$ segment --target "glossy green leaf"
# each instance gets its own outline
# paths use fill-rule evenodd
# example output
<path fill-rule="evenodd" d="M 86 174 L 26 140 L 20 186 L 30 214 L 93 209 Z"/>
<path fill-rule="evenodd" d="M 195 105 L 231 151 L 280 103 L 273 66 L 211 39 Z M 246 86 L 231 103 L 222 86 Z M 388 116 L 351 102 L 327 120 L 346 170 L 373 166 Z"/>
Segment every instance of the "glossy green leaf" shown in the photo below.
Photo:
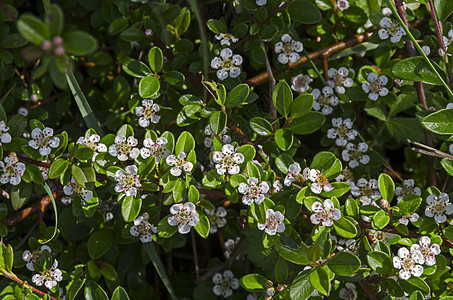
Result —
<path fill-rule="evenodd" d="M 250 92 L 250 87 L 246 84 L 240 84 L 236 86 L 228 93 L 225 103 L 225 107 L 232 108 L 240 105 L 244 102 L 245 102 Z"/>
<path fill-rule="evenodd" d="M 382 198 L 388 200 L 389 204 L 392 201 L 395 189 L 395 185 L 392 179 L 388 174 L 382 173 L 379 175 L 378 182 L 379 190 L 382 196 Z"/>
<path fill-rule="evenodd" d="M 369 266 L 375 271 L 381 274 L 386 274 L 391 272 L 394 270 L 393 265 L 393 264 L 390 258 L 386 253 L 379 251 L 371 251 L 367 253 L 367 261 Z"/>
<path fill-rule="evenodd" d="M 161 49 L 157 47 L 152 47 L 154 48 L 151 48 L 148 54 L 148 59 L 149 65 L 154 73 L 157 73 L 161 71 L 163 64 L 163 54 Z"/>
<path fill-rule="evenodd" d="M 142 203 L 142 201 L 141 197 L 134 198 L 133 196 L 127 196 L 123 198 L 123 202 L 121 204 L 121 211 L 123 218 L 126 222 L 131 222 L 135 219 L 136 219 L 140 211 Z"/>
<path fill-rule="evenodd" d="M 267 289 L 266 283 L 268 282 L 268 279 L 260 274 L 255 273 L 253 274 L 248 274 L 240 278 L 239 282 L 242 287 L 248 291 L 252 292 L 259 291 L 263 291 Z"/>
<path fill-rule="evenodd" d="M 95 51 L 98 45 L 97 40 L 92 35 L 82 31 L 72 31 L 64 34 L 63 38 L 64 42 L 64 47 L 67 52 L 77 55 L 86 55 Z"/>
<path fill-rule="evenodd" d="M 294 134 L 309 134 L 314 132 L 321 128 L 321 127 L 325 122 L 325 116 L 320 112 L 315 111 L 311 111 L 306 115 L 302 118 L 293 119 L 291 123 L 289 124 L 288 128 L 291 129 Z"/>
<path fill-rule="evenodd" d="M 151 71 L 147 65 L 140 61 L 134 59 L 131 59 L 127 60 L 123 63 L 122 68 L 126 73 L 134 77 L 142 78 L 151 74 Z"/>
<path fill-rule="evenodd" d="M 310 282 L 314 288 L 318 290 L 321 294 L 328 295 L 330 292 L 331 288 L 329 276 L 327 272 L 324 268 L 320 267 L 317 267 L 309 274 Z"/>
<path fill-rule="evenodd" d="M 221 134 L 226 127 L 227 121 L 227 116 L 225 112 L 221 111 L 216 111 L 210 116 L 209 120 L 209 124 L 212 131 L 215 135 L 217 135 Z"/>
<path fill-rule="evenodd" d="M 343 276 L 350 276 L 355 274 L 359 270 L 361 266 L 361 262 L 359 258 L 350 252 L 346 252 L 338 252 L 327 261 L 327 265 L 331 271 L 338 275 Z"/>
<path fill-rule="evenodd" d="M 98 259 L 107 252 L 110 248 L 113 240 L 111 231 L 106 229 L 102 229 L 91 234 L 88 240 L 87 244 L 88 252 L 90 256 L 91 259 Z"/>
<path fill-rule="evenodd" d="M 139 85 L 139 91 L 140 97 L 145 98 L 149 98 L 151 97 L 159 91 L 160 87 L 160 83 L 158 78 L 151 75 L 150 75 L 141 79 Z"/>
<path fill-rule="evenodd" d="M 272 96 L 273 102 L 277 110 L 283 117 L 287 118 L 288 115 L 290 110 L 291 105 L 293 101 L 293 95 L 291 89 L 285 80 L 280 80 L 275 87 L 274 91 Z"/>
<path fill-rule="evenodd" d="M 288 10 L 291 18 L 300 23 L 305 24 L 314 24 L 320 22 L 322 17 L 321 13 L 318 8 L 308 1 L 304 0 L 297 0 L 292 2 L 289 6 Z"/>
<path fill-rule="evenodd" d="M 26 14 L 21 16 L 17 22 L 17 26 L 19 31 L 27 40 L 36 45 L 39 46 L 46 40 L 50 40 L 50 31 L 44 22 L 34 16 Z"/>
<path fill-rule="evenodd" d="M 339 235 L 345 238 L 352 238 L 356 236 L 357 234 L 357 229 L 355 225 L 348 219 L 344 217 L 343 217 L 338 220 L 334 220 L 334 222 L 333 226 L 338 235 Z"/>
<path fill-rule="evenodd" d="M 303 94 L 298 96 L 293 102 L 291 105 L 290 112 L 291 110 L 291 116 L 294 118 L 300 118 L 306 116 L 312 109 L 314 102 L 314 96 L 311 94 L 306 93 L 308 94 Z"/>
<path fill-rule="evenodd" d="M 422 121 L 422 125 L 427 129 L 437 134 L 444 134 L 453 135 L 453 109 L 444 109 L 433 113 L 425 117 Z"/>
<path fill-rule="evenodd" d="M 51 180 L 60 176 L 65 172 L 69 165 L 69 161 L 65 159 L 59 158 L 54 161 L 49 169 L 48 174 L 48 176 Z"/>
<path fill-rule="evenodd" d="M 270 122 L 263 118 L 257 117 L 253 117 L 255 118 L 250 119 L 249 124 L 252 130 L 256 132 L 258 134 L 262 136 L 268 136 L 272 134 L 273 133 L 273 129 L 271 124 L 270 123 Z"/>
<path fill-rule="evenodd" d="M 281 150 L 286 151 L 290 149 L 293 143 L 293 138 L 294 138 L 292 133 L 290 129 L 285 128 L 283 129 L 278 129 L 275 133 L 275 141 L 277 145 Z"/>
<path fill-rule="evenodd" d="M 390 219 L 390 218 L 387 212 L 380 210 L 382 211 L 378 211 L 374 216 L 372 220 L 372 227 L 375 229 L 381 229 L 383 228 L 389 223 Z"/>
<path fill-rule="evenodd" d="M 426 62 L 423 57 L 418 56 L 404 59 L 398 62 L 393 66 L 392 71 L 393 75 L 402 79 L 410 80 L 414 81 L 418 81 L 429 84 L 436 85 L 442 85 L 442 81 L 439 79 Z M 445 79 L 445 73 L 435 62 L 431 60 L 431 62 L 437 70 L 440 75 Z"/>

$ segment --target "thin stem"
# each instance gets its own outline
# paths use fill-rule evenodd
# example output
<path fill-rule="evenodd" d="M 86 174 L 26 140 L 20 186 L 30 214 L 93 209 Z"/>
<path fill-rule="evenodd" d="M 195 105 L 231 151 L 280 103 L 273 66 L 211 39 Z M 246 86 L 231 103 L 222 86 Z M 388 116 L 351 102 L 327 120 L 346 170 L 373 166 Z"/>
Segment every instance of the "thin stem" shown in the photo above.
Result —
<path fill-rule="evenodd" d="M 447 91 L 450 97 L 453 97 L 453 92 L 438 72 L 430 60 L 423 51 L 419 44 L 418 44 L 416 40 L 409 30 L 407 26 L 404 23 L 400 16 L 397 12 L 395 7 L 391 1 L 389 0 L 385 0 L 387 4 L 390 8 L 397 19 L 414 44 L 414 45 L 419 53 L 424 59 L 428 65 L 441 82 Z"/>
<path fill-rule="evenodd" d="M 193 229 L 191 232 L 191 240 L 192 244 L 193 256 L 195 266 L 196 280 L 199 280 L 199 267 L 197 251 L 195 236 Z"/>
<path fill-rule="evenodd" d="M 262 40 L 260 38 L 260 44 L 264 51 L 265 55 L 265 60 L 266 72 L 267 70 L 270 81 L 269 79 L 269 101 L 270 117 L 272 121 L 276 120 L 277 118 L 277 111 L 275 106 L 273 102 L 273 93 L 276 83 L 268 57 L 267 52 L 267 50 Z M 278 130 L 277 129 L 277 123 L 274 123 L 273 126 L 274 131 Z"/>
<path fill-rule="evenodd" d="M 30 289 L 36 294 L 42 297 L 47 296 L 52 300 L 58 300 L 58 299 L 47 294 L 32 286 L 20 279 L 14 274 L 6 271 L 6 270 L 1 267 L 0 268 L 0 274 L 13 281 L 19 284 L 20 285 L 22 285 L 27 288 Z"/>
<path fill-rule="evenodd" d="M 305 56 L 307 60 L 311 65 L 315 71 L 319 78 L 322 82 L 324 86 L 327 86 L 327 82 L 326 81 L 319 70 L 316 65 L 310 57 L 308 52 L 307 52 L 305 48 L 303 50 Z M 324 55 L 320 57 L 322 57 L 322 58 L 326 58 L 325 57 Z"/>

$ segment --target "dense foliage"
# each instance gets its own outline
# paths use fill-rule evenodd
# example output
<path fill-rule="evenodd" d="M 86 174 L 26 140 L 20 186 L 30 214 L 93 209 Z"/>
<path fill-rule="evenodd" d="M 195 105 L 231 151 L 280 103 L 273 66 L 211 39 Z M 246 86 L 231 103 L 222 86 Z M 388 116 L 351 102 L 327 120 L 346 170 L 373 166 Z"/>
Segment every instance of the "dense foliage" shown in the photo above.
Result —
<path fill-rule="evenodd" d="M 453 52 L 452 0 L 212 0 L 208 1 L 122 0 L 27 1 L 0 0 L 0 231 L 0 299 L 285 299 L 453 299 L 452 257 L 453 253 L 452 197 L 453 187 L 453 76 L 450 62 Z"/>

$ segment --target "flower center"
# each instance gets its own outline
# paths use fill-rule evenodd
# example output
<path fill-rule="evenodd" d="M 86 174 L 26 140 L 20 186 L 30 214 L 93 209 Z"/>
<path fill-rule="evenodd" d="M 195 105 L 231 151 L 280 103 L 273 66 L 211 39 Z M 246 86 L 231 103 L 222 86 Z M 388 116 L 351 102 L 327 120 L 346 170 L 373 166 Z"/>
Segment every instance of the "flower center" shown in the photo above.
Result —
<path fill-rule="evenodd" d="M 323 106 L 328 106 L 329 104 L 330 96 L 327 96 L 322 94 L 322 95 L 319 96 L 317 100 L 320 105 Z"/>
<path fill-rule="evenodd" d="M 382 88 L 382 84 L 379 83 L 379 80 L 376 80 L 370 83 L 370 91 L 373 93 L 378 93 Z"/>
<path fill-rule="evenodd" d="M 445 207 L 446 207 L 446 203 L 443 201 L 437 201 L 433 203 L 432 202 L 431 206 L 435 215 L 444 214 L 446 210 Z"/>
<path fill-rule="evenodd" d="M 410 255 L 408 256 L 403 258 L 401 263 L 402 267 L 402 269 L 406 269 L 410 270 L 415 266 L 415 262 L 413 260 L 410 256 Z"/>
<path fill-rule="evenodd" d="M 338 74 L 336 75 L 335 75 L 333 79 L 332 79 L 336 86 L 342 86 L 345 80 L 344 77 Z M 341 3 L 343 3 L 342 1 Z"/>

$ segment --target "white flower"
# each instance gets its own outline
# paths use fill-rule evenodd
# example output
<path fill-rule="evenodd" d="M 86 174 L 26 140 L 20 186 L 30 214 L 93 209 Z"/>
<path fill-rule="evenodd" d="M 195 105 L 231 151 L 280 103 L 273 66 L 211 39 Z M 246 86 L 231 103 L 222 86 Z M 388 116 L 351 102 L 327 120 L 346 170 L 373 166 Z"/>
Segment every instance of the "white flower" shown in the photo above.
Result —
<path fill-rule="evenodd" d="M 435 256 L 441 253 L 441 249 L 439 245 L 437 244 L 432 244 L 431 246 L 431 241 L 429 237 L 427 236 L 422 236 L 420 239 L 418 244 L 413 244 L 411 247 L 411 251 L 420 251 L 423 257 L 424 261 L 424 262 L 427 266 L 431 266 L 435 265 L 436 261 Z"/>
<path fill-rule="evenodd" d="M 93 192 L 84 188 L 83 186 L 76 182 L 76 180 L 72 177 L 70 181 L 63 187 L 63 191 L 65 195 L 70 196 L 74 194 L 83 198 L 84 201 L 89 201 L 93 196 Z"/>
<path fill-rule="evenodd" d="M 226 209 L 225 208 L 220 206 L 216 209 L 210 210 L 205 209 L 205 211 L 208 217 L 210 224 L 210 232 L 211 234 L 217 232 L 219 227 L 220 228 L 224 227 L 227 223 L 226 217 L 227 213 Z"/>
<path fill-rule="evenodd" d="M 219 135 L 215 135 L 212 131 L 210 126 L 209 124 L 205 127 L 204 132 L 206 136 L 207 134 L 207 136 L 204 141 L 205 148 L 206 147 L 212 149 L 213 149 L 213 139 L 216 137 L 220 139 L 223 143 L 227 144 L 231 143 L 231 137 L 225 133 L 227 132 L 227 128 L 225 128 Z"/>
<path fill-rule="evenodd" d="M 239 242 L 240 241 L 240 237 L 236 237 L 236 239 L 235 240 L 231 239 L 228 239 L 228 240 L 224 242 L 225 250 L 224 254 L 226 259 L 227 259 L 230 257 L 234 250 L 236 246 Z M 237 256 L 236 259 L 239 259 L 240 256 Z"/>
<path fill-rule="evenodd" d="M 363 205 L 368 205 L 372 203 L 372 201 L 376 199 L 381 197 L 381 195 L 378 189 L 378 181 L 375 179 L 370 179 L 369 181 L 363 178 L 360 178 L 357 182 L 357 184 L 355 184 L 351 185 L 351 194 L 355 197 L 359 198 L 359 199 Z"/>
<path fill-rule="evenodd" d="M 340 11 L 343 11 L 349 8 L 350 6 L 348 0 L 337 0 L 337 6 Z"/>
<path fill-rule="evenodd" d="M 137 106 L 135 109 L 135 113 L 139 118 L 138 122 L 141 127 L 148 127 L 150 123 L 151 122 L 156 124 L 160 121 L 161 116 L 155 114 L 161 109 L 157 103 L 154 103 L 152 99 L 144 99 L 142 102 L 142 106 Z"/>
<path fill-rule="evenodd" d="M 0 168 L 1 174 L 0 179 L 0 183 L 4 184 L 9 183 L 13 185 L 17 185 L 21 182 L 21 178 L 25 171 L 25 166 L 22 162 L 18 162 L 17 158 L 16 153 L 12 152 L 4 158 L 4 161 L 0 161 Z"/>
<path fill-rule="evenodd" d="M 288 171 L 284 180 L 284 185 L 287 186 L 291 186 L 292 182 L 296 181 L 301 177 L 300 170 L 301 172 L 301 168 L 299 164 L 297 163 L 293 163 L 288 167 Z"/>
<path fill-rule="evenodd" d="M 222 152 L 218 151 L 214 151 L 212 154 L 212 159 L 215 164 L 215 167 L 219 175 L 223 175 L 227 172 L 231 175 L 238 174 L 240 170 L 239 164 L 242 164 L 244 161 L 244 157 L 242 153 L 236 153 L 236 150 L 233 145 L 229 144 L 225 144 L 222 148 Z"/>
<path fill-rule="evenodd" d="M 21 107 L 19 108 L 17 113 L 25 117 L 29 116 L 28 115 L 28 111 L 25 107 Z"/>
<path fill-rule="evenodd" d="M 351 169 L 347 167 L 342 170 L 340 175 L 339 175 L 334 179 L 338 182 L 344 182 L 348 183 L 351 187 L 354 185 L 354 175 Z"/>
<path fill-rule="evenodd" d="M 133 221 L 134 225 L 130 228 L 130 234 L 135 237 L 139 236 L 140 241 L 143 243 L 147 243 L 152 241 L 152 235 L 153 233 L 157 233 L 157 227 L 151 224 L 146 220 L 148 219 L 148 215 L 146 213 L 143 215 L 138 217 Z"/>
<path fill-rule="evenodd" d="M 399 24 L 396 20 L 392 22 L 389 17 L 383 17 L 380 21 L 380 26 L 382 27 L 378 32 L 379 37 L 384 40 L 389 38 L 389 35 L 392 43 L 397 43 L 401 40 L 402 36 L 406 34 L 405 30 Z"/>
<path fill-rule="evenodd" d="M 265 195 L 269 190 L 269 185 L 267 182 L 263 181 L 259 183 L 258 178 L 252 177 L 247 180 L 247 183 L 240 183 L 238 189 L 239 193 L 243 194 L 242 202 L 247 205 L 251 205 L 254 201 L 258 206 L 264 201 Z"/>
<path fill-rule="evenodd" d="M 211 62 L 211 67 L 214 69 L 218 69 L 217 73 L 217 77 L 221 80 L 227 79 L 228 75 L 232 78 L 235 78 L 239 76 L 241 72 L 240 65 L 242 64 L 243 60 L 241 56 L 237 54 L 233 55 L 232 49 L 227 48 L 223 48 L 220 53 L 220 57 L 214 57 Z"/>
<path fill-rule="evenodd" d="M 333 111 L 333 107 L 338 105 L 339 103 L 339 99 L 334 94 L 333 89 L 329 86 L 325 86 L 322 90 L 322 94 L 319 89 L 313 89 L 311 93 L 314 97 L 315 101 L 313 105 L 313 109 L 317 111 L 321 110 L 321 111 L 324 115 L 328 115 L 332 113 Z"/>
<path fill-rule="evenodd" d="M 63 196 L 62 198 L 61 196 L 61 201 L 63 205 L 70 205 L 72 202 L 72 198 L 67 196 Z"/>
<path fill-rule="evenodd" d="M 186 156 L 187 156 L 185 152 L 180 152 L 177 157 L 174 154 L 170 155 L 166 158 L 166 162 L 169 166 L 173 166 L 170 170 L 171 175 L 175 176 L 177 177 L 181 175 L 183 171 L 187 173 L 190 173 L 193 169 L 193 164 L 190 162 L 185 160 Z"/>
<path fill-rule="evenodd" d="M 407 179 L 403 181 L 403 186 L 401 187 L 396 187 L 395 190 L 395 195 L 397 195 L 397 201 L 400 202 L 405 196 L 410 195 L 416 195 L 420 196 L 421 194 L 421 190 L 419 187 L 415 187 L 415 183 L 413 179 Z"/>
<path fill-rule="evenodd" d="M 57 268 L 59 263 L 55 260 L 51 268 L 50 269 L 46 269 L 44 270 L 40 273 L 33 275 L 32 280 L 33 283 L 38 286 L 42 286 L 44 284 L 46 288 L 51 289 L 57 285 L 57 282 L 59 282 L 63 279 L 62 276 L 62 272 Z"/>
<path fill-rule="evenodd" d="M 431 52 L 431 50 L 429 46 L 422 46 L 422 48 L 421 46 L 422 50 L 425 54 L 427 57 Z"/>
<path fill-rule="evenodd" d="M 267 4 L 267 0 L 256 0 L 256 4 L 259 6 L 263 6 Z"/>
<path fill-rule="evenodd" d="M 291 82 L 292 82 L 291 89 L 296 92 L 302 93 L 308 91 L 309 87 L 309 84 L 314 80 L 308 75 L 299 74 L 298 76 L 292 77 Z"/>
<path fill-rule="evenodd" d="M 303 44 L 298 41 L 294 41 L 289 34 L 283 34 L 281 37 L 281 41 L 275 44 L 274 50 L 278 55 L 278 60 L 281 64 L 285 64 L 289 62 L 294 63 L 298 61 L 300 57 L 299 52 L 303 51 Z"/>
<path fill-rule="evenodd" d="M 354 168 L 358 166 L 359 162 L 363 164 L 367 164 L 370 160 L 369 156 L 365 154 L 368 150 L 368 146 L 366 143 L 362 142 L 357 145 L 350 143 L 347 144 L 345 149 L 342 152 L 342 157 L 344 161 L 349 162 L 348 164 L 350 168 Z"/>
<path fill-rule="evenodd" d="M 140 153 L 139 149 L 135 147 L 138 143 L 138 140 L 132 136 L 126 137 L 122 135 L 115 136 L 114 144 L 110 145 L 108 150 L 110 155 L 117 157 L 121 161 L 125 161 L 129 158 L 133 159 L 137 158 Z"/>
<path fill-rule="evenodd" d="M 100 139 L 101 139 L 99 135 L 95 134 L 91 134 L 88 138 L 82 137 L 78 138 L 77 144 L 80 144 L 88 147 L 94 151 L 93 160 L 94 161 L 98 153 L 102 153 L 107 152 L 107 147 L 104 143 L 99 143 Z"/>
<path fill-rule="evenodd" d="M 258 227 L 259 230 L 264 230 L 266 234 L 270 235 L 274 235 L 277 233 L 281 233 L 285 231 L 285 225 L 283 222 L 285 218 L 284 217 L 282 213 L 278 211 L 274 211 L 273 209 L 267 209 L 266 212 L 266 221 L 264 224 L 258 223 L 257 227 Z"/>
<path fill-rule="evenodd" d="M 433 217 L 437 223 L 444 223 L 447 219 L 446 215 L 451 215 L 453 212 L 453 204 L 449 203 L 449 196 L 445 193 L 441 193 L 438 197 L 433 194 L 429 195 L 426 200 L 428 205 L 425 210 L 425 215 L 428 217 Z"/>
<path fill-rule="evenodd" d="M 229 46 L 233 43 L 234 43 L 238 42 L 238 38 L 237 38 L 231 34 L 227 33 L 220 33 L 215 36 L 217 40 L 221 40 L 221 42 L 220 42 L 222 46 L 224 45 Z"/>
<path fill-rule="evenodd" d="M 452 44 L 453 40 L 453 29 L 450 29 L 448 33 L 447 32 L 448 37 L 444 36 L 443 37 L 443 41 L 446 48 L 448 51 L 449 46 Z M 441 57 L 444 57 L 445 53 L 442 48 L 443 47 L 440 47 L 438 52 Z M 450 56 L 453 54 L 447 53 L 448 56 Z"/>
<path fill-rule="evenodd" d="M 423 264 L 424 261 L 422 253 L 419 251 L 410 251 L 406 248 L 400 248 L 398 251 L 398 256 L 393 257 L 393 264 L 395 269 L 400 269 L 398 274 L 399 278 L 405 280 L 409 279 L 412 275 L 416 277 L 420 277 L 423 272 L 423 267 L 416 264 Z"/>
<path fill-rule="evenodd" d="M 189 232 L 191 227 L 197 225 L 199 221 L 199 216 L 197 212 L 194 203 L 188 202 L 183 204 L 181 203 L 175 204 L 170 207 L 170 213 L 173 215 L 168 218 L 168 223 L 172 226 L 178 226 L 178 230 L 181 234 L 185 234 Z"/>
<path fill-rule="evenodd" d="M 164 137 L 160 137 L 155 140 L 154 142 L 151 138 L 145 138 L 143 142 L 143 148 L 140 149 L 140 153 L 142 157 L 142 158 L 146 159 L 150 156 L 154 156 L 156 159 L 156 163 L 160 162 L 161 158 L 166 159 L 170 153 L 169 149 L 165 148 L 168 142 L 166 138 Z"/>
<path fill-rule="evenodd" d="M 283 190 L 283 186 L 280 181 L 281 180 L 278 180 L 274 181 L 273 185 L 274 191 L 275 193 L 279 192 Z"/>
<path fill-rule="evenodd" d="M 38 149 L 40 155 L 45 156 L 49 155 L 51 151 L 51 148 L 58 148 L 60 141 L 58 137 L 53 137 L 53 129 L 47 127 L 42 130 L 39 128 L 34 128 L 31 133 L 32 140 L 28 140 L 28 145 L 34 149 Z"/>
<path fill-rule="evenodd" d="M 388 78 L 384 75 L 377 76 L 374 72 L 370 72 L 367 77 L 367 82 L 363 82 L 362 84 L 362 88 L 367 94 L 368 92 L 368 98 L 373 101 L 376 101 L 379 97 L 380 96 L 386 96 L 389 92 L 389 90 L 384 86 L 388 83 Z"/>
<path fill-rule="evenodd" d="M 313 193 L 320 194 L 324 191 L 325 192 L 329 192 L 333 190 L 332 186 L 329 182 L 326 176 L 322 174 L 319 170 L 315 169 L 311 169 L 310 172 L 309 179 L 313 182 L 310 186 L 310 188 Z"/>
<path fill-rule="evenodd" d="M 230 297 L 233 293 L 233 290 L 235 290 L 239 288 L 239 284 L 238 279 L 234 277 L 234 275 L 230 270 L 226 270 L 225 272 L 224 270 L 223 277 L 221 273 L 217 273 L 213 276 L 212 280 L 215 285 L 214 284 L 213 290 L 214 294 L 218 296 L 224 296 L 222 297 L 226 298 Z"/>
<path fill-rule="evenodd" d="M 22 259 L 26 262 L 26 266 L 28 270 L 33 271 L 35 270 L 34 267 L 33 263 L 38 263 L 40 260 L 41 255 L 43 251 L 48 251 L 50 255 L 51 253 L 51 249 L 48 245 L 44 245 L 38 250 L 31 251 L 29 250 L 25 250 L 22 255 Z"/>
<path fill-rule="evenodd" d="M 328 85 L 333 88 L 335 88 L 335 91 L 339 94 L 344 94 L 345 92 L 345 87 L 351 87 L 353 84 L 353 79 L 347 77 L 349 73 L 348 69 L 344 67 L 340 67 L 338 70 L 334 68 L 330 68 L 327 73 L 330 79 L 328 82 Z"/>
<path fill-rule="evenodd" d="M 419 215 L 416 213 L 414 212 L 407 215 L 402 216 L 398 221 L 399 223 L 404 225 L 408 225 L 409 221 L 413 223 L 417 222 L 419 218 Z"/>
<path fill-rule="evenodd" d="M 0 146 L 3 144 L 10 143 L 12 138 L 11 139 L 11 135 L 8 133 L 7 132 L 9 129 L 9 127 L 7 127 L 5 122 L 3 121 L 4 120 L 0 121 Z"/>
<path fill-rule="evenodd" d="M 341 219 L 341 214 L 340 210 L 334 207 L 333 203 L 330 199 L 326 199 L 323 203 L 317 201 L 313 203 L 311 208 L 313 213 L 310 217 L 311 222 L 316 225 L 321 223 L 321 225 L 329 227 L 333 225 L 333 221 Z"/>
<path fill-rule="evenodd" d="M 356 287 L 353 283 L 347 282 L 346 284 L 345 282 L 345 287 L 341 289 L 339 293 L 339 297 L 342 299 L 349 300 L 356 300 L 358 296 Z"/>
<path fill-rule="evenodd" d="M 130 165 L 125 167 L 125 171 L 121 169 L 116 171 L 115 175 L 115 179 L 117 183 L 114 188 L 115 192 L 119 193 L 123 193 L 127 196 L 137 196 L 137 188 L 141 187 L 141 184 L 139 180 L 139 176 L 137 175 L 138 169 L 136 165 Z"/>
<path fill-rule="evenodd" d="M 333 128 L 330 128 L 327 132 L 327 137 L 330 139 L 336 139 L 336 146 L 346 146 L 347 142 L 355 139 L 357 135 L 357 130 L 352 129 L 353 123 L 350 118 L 343 119 L 341 118 L 332 118 L 332 122 Z"/>

